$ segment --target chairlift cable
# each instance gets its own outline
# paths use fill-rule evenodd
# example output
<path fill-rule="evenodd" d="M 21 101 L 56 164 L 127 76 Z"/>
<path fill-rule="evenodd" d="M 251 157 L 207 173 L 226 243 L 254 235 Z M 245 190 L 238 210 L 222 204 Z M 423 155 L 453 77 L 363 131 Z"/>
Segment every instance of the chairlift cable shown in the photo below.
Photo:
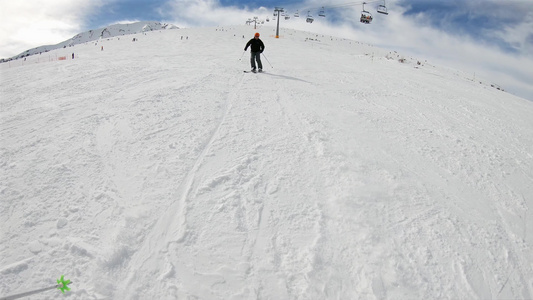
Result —
<path fill-rule="evenodd" d="M 363 9 L 361 13 L 361 23 L 371 24 L 373 18 L 371 12 L 364 10 L 364 4 L 381 3 L 377 8 L 377 12 L 383 14 L 388 15 L 387 9 L 386 7 L 385 0 L 367 0 L 369 1 L 364 1 L 350 2 L 333 5 L 328 6 L 324 6 L 313 8 L 301 8 L 296 10 L 295 17 L 298 17 L 298 11 L 302 10 L 303 11 L 307 10 L 308 14 L 306 20 L 308 23 L 312 23 L 314 18 L 312 16 L 310 12 L 313 11 L 318 11 L 318 16 L 325 17 L 325 11 L 328 10 L 338 9 L 353 6 L 363 5 Z M 286 5 L 293 8 L 295 7 L 291 5 Z M 276 14 L 273 15 L 276 16 Z"/>
<path fill-rule="evenodd" d="M 383 0 L 371 0 L 367 1 L 363 1 L 353 2 L 343 3 L 335 5 L 325 6 L 316 7 L 308 8 L 304 8 L 298 9 L 303 11 L 307 10 L 311 11 L 320 10 L 324 10 L 341 8 L 353 6 L 358 6 L 364 4 L 362 3 L 369 4 L 374 3 L 383 2 Z"/>

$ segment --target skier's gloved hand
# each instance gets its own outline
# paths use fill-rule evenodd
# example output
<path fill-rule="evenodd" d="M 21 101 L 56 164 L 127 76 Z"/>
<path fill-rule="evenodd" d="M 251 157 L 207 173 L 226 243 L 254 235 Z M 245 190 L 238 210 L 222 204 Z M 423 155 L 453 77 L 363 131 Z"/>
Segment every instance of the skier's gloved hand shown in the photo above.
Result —
<path fill-rule="evenodd" d="M 261 50 L 260 53 L 263 53 L 263 50 Z"/>
<path fill-rule="evenodd" d="M 248 50 L 246 49 L 248 48 L 244 48 L 244 51 Z"/>

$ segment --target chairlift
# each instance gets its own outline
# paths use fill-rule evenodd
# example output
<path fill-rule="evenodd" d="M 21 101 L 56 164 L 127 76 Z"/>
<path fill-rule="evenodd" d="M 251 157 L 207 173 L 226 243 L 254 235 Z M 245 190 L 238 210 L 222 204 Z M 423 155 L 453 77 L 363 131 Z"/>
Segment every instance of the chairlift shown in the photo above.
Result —
<path fill-rule="evenodd" d="M 294 15 L 294 17 L 299 17 L 299 15 L 298 10 Z"/>
<path fill-rule="evenodd" d="M 269 22 L 270 21 L 268 17 L 266 18 L 266 22 Z"/>
<path fill-rule="evenodd" d="M 312 16 L 310 15 L 310 11 L 308 11 L 308 14 L 306 20 L 307 23 L 312 23 L 314 20 Z"/>
<path fill-rule="evenodd" d="M 323 6 L 322 9 L 319 11 L 318 15 L 321 17 L 325 17 L 325 11 Z"/>
<path fill-rule="evenodd" d="M 285 15 L 285 20 L 289 20 L 290 19 L 290 15 L 288 14 Z"/>
<path fill-rule="evenodd" d="M 373 18 L 371 13 L 365 10 L 364 8 L 364 4 L 366 4 L 366 2 L 363 2 L 363 9 L 361 13 L 361 15 L 360 22 L 365 24 L 369 24 L 371 23 Z"/>
<path fill-rule="evenodd" d="M 388 15 L 387 9 L 386 6 L 385 0 L 384 0 L 383 4 L 378 6 L 377 8 L 377 12 L 383 14 Z"/>

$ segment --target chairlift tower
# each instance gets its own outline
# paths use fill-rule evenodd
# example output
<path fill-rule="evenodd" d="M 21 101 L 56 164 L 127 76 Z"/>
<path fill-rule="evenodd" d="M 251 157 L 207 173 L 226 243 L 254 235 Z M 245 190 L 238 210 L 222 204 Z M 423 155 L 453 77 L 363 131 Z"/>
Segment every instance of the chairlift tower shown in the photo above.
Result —
<path fill-rule="evenodd" d="M 276 7 L 274 11 L 276 12 L 278 17 L 277 20 L 276 37 L 277 38 L 279 38 L 279 24 L 280 16 L 280 12 L 284 12 L 284 9 L 279 7 Z"/>
<path fill-rule="evenodd" d="M 258 17 L 253 17 L 253 19 L 251 19 L 249 18 L 247 22 L 246 21 L 247 25 L 251 25 L 249 24 L 254 23 L 254 29 L 258 29 L 256 27 L 258 21 Z"/>

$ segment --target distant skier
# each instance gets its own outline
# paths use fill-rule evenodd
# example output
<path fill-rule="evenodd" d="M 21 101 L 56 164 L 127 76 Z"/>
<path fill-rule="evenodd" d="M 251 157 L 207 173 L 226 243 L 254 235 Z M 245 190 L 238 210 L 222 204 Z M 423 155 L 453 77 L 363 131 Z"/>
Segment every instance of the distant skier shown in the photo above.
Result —
<path fill-rule="evenodd" d="M 256 72 L 256 61 L 259 68 L 259 72 L 262 72 L 262 63 L 260 58 L 260 54 L 264 51 L 265 47 L 263 43 L 259 38 L 260 34 L 259 33 L 255 33 L 254 38 L 249 41 L 246 45 L 244 49 L 245 52 L 250 45 L 251 47 L 251 56 L 250 60 L 251 64 L 252 72 Z"/>

